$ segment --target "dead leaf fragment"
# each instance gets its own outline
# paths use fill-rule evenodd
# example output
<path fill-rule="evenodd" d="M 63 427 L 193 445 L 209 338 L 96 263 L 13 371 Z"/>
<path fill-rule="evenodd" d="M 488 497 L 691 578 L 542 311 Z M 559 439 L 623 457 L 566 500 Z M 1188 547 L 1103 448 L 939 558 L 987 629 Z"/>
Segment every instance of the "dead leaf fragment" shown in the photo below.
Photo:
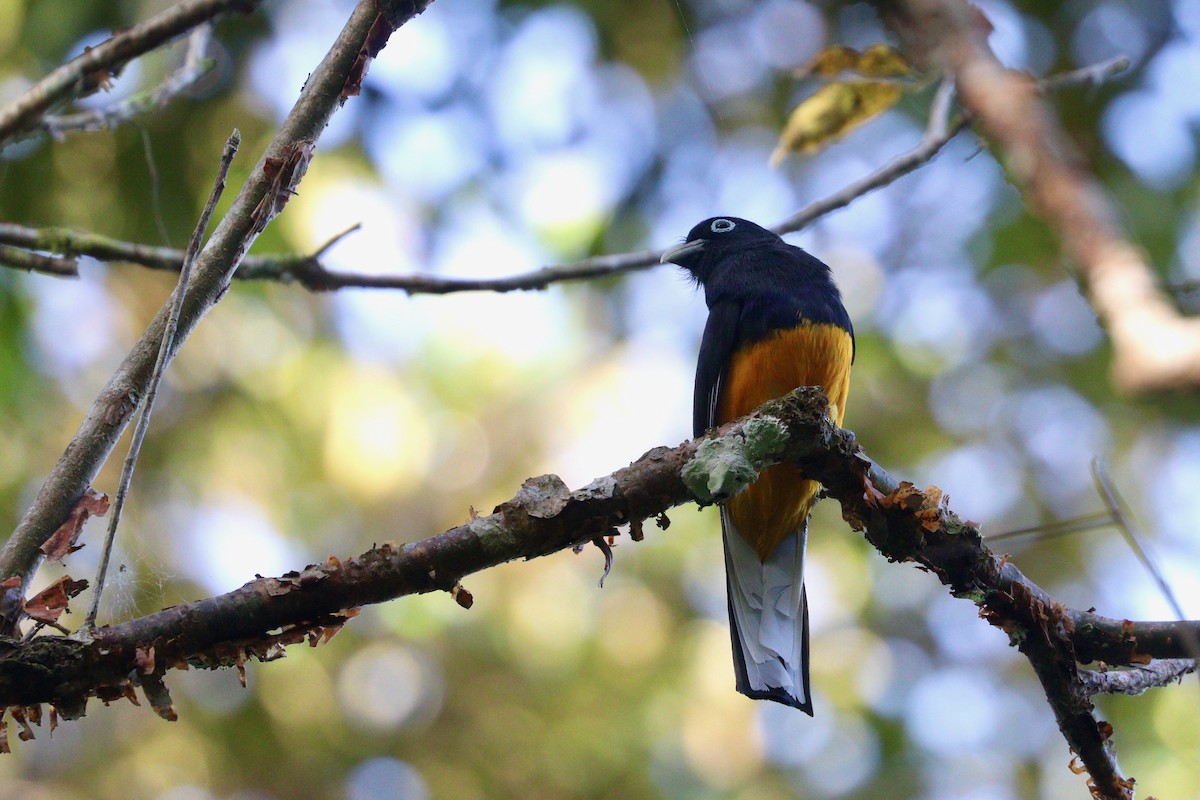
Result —
<path fill-rule="evenodd" d="M 456 583 L 450 590 L 451 595 L 460 606 L 465 609 L 470 609 L 473 604 L 473 596 L 470 591 L 461 585 L 461 583 Z"/>
<path fill-rule="evenodd" d="M 341 95 L 342 102 L 349 97 L 359 95 L 371 61 L 385 47 L 390 35 L 396 30 L 396 25 L 381 12 L 375 19 L 359 52 L 347 76 Z"/>
<path fill-rule="evenodd" d="M 630 520 L 629 533 L 631 541 L 639 542 L 644 541 L 643 520 L 639 519 Z"/>
<path fill-rule="evenodd" d="M 134 662 L 138 669 L 144 674 L 149 674 L 155 672 L 155 660 L 154 647 L 152 645 L 147 649 L 140 647 L 135 648 Z"/>
<path fill-rule="evenodd" d="M 772 166 L 777 166 L 791 153 L 812 154 L 831 142 L 844 136 L 870 119 L 895 105 L 902 96 L 902 88 L 894 84 L 875 81 L 855 80 L 827 84 L 802 101 L 791 113 L 770 160 Z"/>
<path fill-rule="evenodd" d="M 295 194 L 295 189 L 306 172 L 315 147 L 315 142 L 311 140 L 301 140 L 287 144 L 278 155 L 268 157 L 264 160 L 263 172 L 270 182 L 270 186 L 252 213 L 253 226 L 254 232 L 261 232 L 271 220 L 284 208 L 291 196 Z"/>
<path fill-rule="evenodd" d="M 24 602 L 23 607 L 26 614 L 34 620 L 48 624 L 55 624 L 63 612 L 68 610 L 69 599 L 78 595 L 89 585 L 87 580 L 75 581 L 68 576 L 64 576 L 28 600 Z"/>
<path fill-rule="evenodd" d="M 106 92 L 113 87 L 113 79 L 119 75 L 121 70 L 103 66 L 83 74 L 79 81 L 78 95 L 83 98 L 102 90 Z M 84 53 L 88 53 L 93 49 L 89 46 L 85 46 Z"/>
<path fill-rule="evenodd" d="M 34 734 L 26 717 L 25 708 L 18 706 L 11 706 L 9 709 L 11 716 L 21 729 L 18 733 L 18 738 L 22 741 L 29 741 L 35 738 Z"/>
<path fill-rule="evenodd" d="M 76 503 L 66 519 L 52 535 L 38 548 L 48 559 L 59 561 L 69 553 L 79 549 L 75 544 L 84 524 L 91 515 L 104 516 L 109 507 L 109 499 L 107 495 L 88 489 Z"/>
<path fill-rule="evenodd" d="M 133 389 L 121 393 L 105 407 L 104 420 L 107 425 L 114 426 L 121 426 L 136 409 L 140 400 L 140 394 Z"/>
<path fill-rule="evenodd" d="M 147 675 L 142 678 L 142 688 L 154 711 L 163 719 L 169 721 L 177 721 L 178 716 L 170 694 L 166 686 L 159 675 Z"/>

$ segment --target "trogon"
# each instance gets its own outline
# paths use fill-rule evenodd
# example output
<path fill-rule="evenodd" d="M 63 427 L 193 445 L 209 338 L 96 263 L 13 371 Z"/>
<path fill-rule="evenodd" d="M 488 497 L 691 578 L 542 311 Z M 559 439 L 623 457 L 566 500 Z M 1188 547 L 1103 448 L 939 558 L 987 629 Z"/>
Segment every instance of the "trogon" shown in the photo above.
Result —
<path fill-rule="evenodd" d="M 696 437 L 800 386 L 821 386 L 830 401 L 830 416 L 842 424 L 855 349 L 852 325 L 827 264 L 752 222 L 734 217 L 715 217 L 695 225 L 683 244 L 666 252 L 661 260 L 684 267 L 703 289 L 709 312 L 699 353 L 694 390 L 693 432 Z M 790 463 L 768 466 L 748 489 L 724 502 L 720 512 L 726 565 L 729 614 L 737 690 L 750 697 L 780 702 L 812 714 L 808 658 L 808 614 L 803 575 L 808 519 L 820 487 Z"/>

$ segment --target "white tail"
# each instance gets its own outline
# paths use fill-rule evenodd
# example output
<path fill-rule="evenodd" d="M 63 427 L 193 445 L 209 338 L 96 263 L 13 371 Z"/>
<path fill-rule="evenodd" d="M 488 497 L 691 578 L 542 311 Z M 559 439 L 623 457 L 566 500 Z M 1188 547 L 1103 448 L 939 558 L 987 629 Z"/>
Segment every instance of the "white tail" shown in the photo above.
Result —
<path fill-rule="evenodd" d="M 751 698 L 773 700 L 799 709 L 812 716 L 808 663 L 809 644 L 807 606 L 803 580 L 803 566 L 807 533 L 807 519 L 796 533 L 779 544 L 766 561 L 762 561 L 756 551 L 737 530 L 722 508 L 721 517 L 726 565 L 729 612 L 737 690 Z"/>

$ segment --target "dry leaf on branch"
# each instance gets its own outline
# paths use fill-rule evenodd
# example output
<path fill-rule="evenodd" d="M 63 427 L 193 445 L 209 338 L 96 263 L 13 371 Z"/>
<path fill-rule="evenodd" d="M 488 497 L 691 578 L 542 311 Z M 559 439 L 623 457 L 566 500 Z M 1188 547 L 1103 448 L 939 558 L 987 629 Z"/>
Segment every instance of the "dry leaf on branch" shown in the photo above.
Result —
<path fill-rule="evenodd" d="M 75 581 L 68 576 L 64 576 L 28 600 L 23 605 L 24 611 L 28 616 L 36 621 L 48 624 L 56 623 L 63 612 L 68 610 L 69 599 L 79 595 L 88 585 L 88 580 Z"/>
<path fill-rule="evenodd" d="M 39 548 L 44 555 L 51 560 L 59 560 L 80 547 L 75 544 L 84 524 L 91 515 L 103 516 L 109 508 L 109 499 L 107 495 L 88 489 L 77 502 L 65 521 L 58 528 Z"/>
<path fill-rule="evenodd" d="M 853 48 L 840 45 L 832 46 L 821 51 L 801 70 L 801 74 L 808 74 L 824 77 L 835 77 L 844 72 L 855 73 L 867 78 L 889 78 L 908 77 L 914 75 L 915 71 L 901 53 L 891 46 L 884 43 L 875 43 L 861 52 Z"/>
<path fill-rule="evenodd" d="M 823 86 L 803 101 L 791 112 L 776 148 L 771 157 L 771 166 L 778 166 L 791 152 L 812 153 L 848 133 L 870 119 L 895 105 L 902 96 L 902 87 L 889 83 L 859 80 L 831 83 Z"/>
<path fill-rule="evenodd" d="M 909 85 L 914 88 L 921 84 L 913 79 L 918 74 L 899 51 L 887 44 L 877 43 L 860 52 L 847 46 L 833 46 L 820 51 L 800 73 L 829 79 L 844 75 L 854 76 L 828 83 L 817 90 L 793 109 L 781 135 L 779 144 L 771 156 L 771 165 L 776 166 L 791 153 L 813 153 L 895 105 Z"/>

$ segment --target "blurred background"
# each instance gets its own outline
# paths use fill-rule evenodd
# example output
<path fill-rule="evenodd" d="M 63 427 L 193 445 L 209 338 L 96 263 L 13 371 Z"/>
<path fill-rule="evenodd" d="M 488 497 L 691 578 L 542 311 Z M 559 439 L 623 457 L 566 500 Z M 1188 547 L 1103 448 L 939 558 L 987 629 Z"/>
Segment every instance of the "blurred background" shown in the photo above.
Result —
<path fill-rule="evenodd" d="M 716 513 L 680 507 L 640 545 L 619 539 L 614 572 L 601 590 L 598 551 L 512 564 L 467 579 L 476 604 L 466 612 L 444 593 L 368 608 L 329 644 L 248 669 L 248 690 L 232 671 L 172 673 L 179 723 L 122 703 L 60 726 L 0 758 L 0 797 L 45 798 L 405 798 L 1063 798 L 1088 796 L 1028 665 L 1005 638 L 923 572 L 884 561 L 822 503 L 813 522 L 808 573 L 816 718 L 734 693 Z M 554 471 L 574 488 L 690 433 L 692 369 L 706 309 L 679 269 L 664 266 L 620 278 L 557 285 L 543 292 L 425 297 L 359 289 L 315 296 L 296 286 L 240 282 L 197 330 L 166 377 L 120 536 L 117 573 L 101 618 L 112 623 L 381 542 L 424 539 L 510 498 L 525 477 Z M 890 36 L 869 6 L 786 0 L 632 0 L 570 4 L 440 0 L 393 36 L 357 97 L 334 116 L 300 191 L 251 252 L 309 252 L 354 223 L 364 226 L 328 253 L 331 269 L 485 277 L 678 241 L 696 221 L 720 212 L 772 224 L 912 148 L 923 134 L 932 86 L 816 156 L 767 166 L 788 109 L 817 86 L 793 71 L 829 44 L 864 47 Z M 858 332 L 857 360 L 845 424 L 892 474 L 948 491 L 953 508 L 994 534 L 1101 511 L 1089 464 L 1104 456 L 1189 615 L 1199 615 L 1200 411 L 1192 396 L 1118 397 L 1108 380 L 1109 348 L 1049 231 L 1029 215 L 993 157 L 967 132 L 931 164 L 789 238 L 831 264 Z M 351 10 L 350 0 L 269 0 L 257 14 L 223 19 L 212 44 L 218 67 L 195 93 L 114 132 L 25 140 L 0 159 L 0 219 L 35 226 L 66 225 L 140 243 L 185 245 L 231 129 L 244 136 L 224 209 Z M 1109 84 L 1056 93 L 1052 103 L 1167 283 L 1200 281 L 1196 122 L 1200 121 L 1200 1 L 987 2 L 992 46 L 1005 63 L 1041 76 L 1126 54 L 1134 68 Z M 0 271 L 0 528 L 13 528 L 109 374 L 173 287 L 171 276 L 84 260 L 79 281 Z M 1120 618 L 1170 618 L 1171 612 L 1116 530 L 1005 541 L 997 547 L 1061 601 Z M 1166 798 L 1200 797 L 1200 721 L 1195 683 L 1100 701 L 1124 768 L 1142 791 Z M 170 4 L 157 0 L 79 0 L 72 4 L 9 0 L 0 5 L 0 101 L 7 101 L 66 58 Z M 111 90 L 79 104 L 96 108 L 157 83 L 181 58 L 181 44 L 129 65 Z M 38 578 L 92 578 L 103 521 L 89 524 L 84 549 Z M 114 491 L 121 459 L 113 458 L 95 488 Z"/>

